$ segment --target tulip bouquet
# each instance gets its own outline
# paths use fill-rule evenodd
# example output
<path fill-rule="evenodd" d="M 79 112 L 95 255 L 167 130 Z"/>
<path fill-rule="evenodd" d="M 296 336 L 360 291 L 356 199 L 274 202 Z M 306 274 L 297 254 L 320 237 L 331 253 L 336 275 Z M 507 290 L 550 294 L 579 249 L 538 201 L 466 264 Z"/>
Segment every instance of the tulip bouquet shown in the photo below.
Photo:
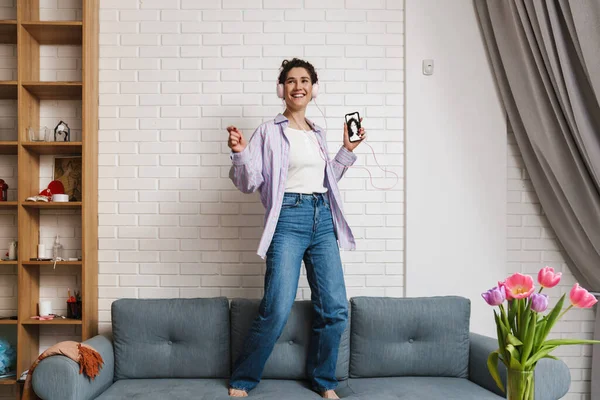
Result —
<path fill-rule="evenodd" d="M 532 400 L 534 395 L 534 387 L 533 372 L 538 361 L 543 358 L 556 358 L 549 353 L 562 345 L 591 344 L 600 342 L 592 340 L 560 339 L 546 339 L 556 322 L 573 307 L 582 308 L 591 308 L 598 300 L 585 289 L 575 284 L 569 294 L 571 304 L 564 310 L 565 293 L 550 312 L 543 314 L 548 309 L 548 296 L 542 293 L 543 289 L 555 287 L 561 280 L 561 273 L 556 273 L 552 267 L 545 267 L 538 272 L 538 282 L 541 286 L 537 293 L 533 279 L 529 276 L 516 273 L 481 295 L 489 305 L 499 307 L 498 311 L 494 310 L 499 348 L 489 355 L 487 363 L 490 373 L 501 390 L 506 392 L 509 400 Z M 508 391 L 505 390 L 498 372 L 498 359 L 504 363 L 508 371 Z"/>

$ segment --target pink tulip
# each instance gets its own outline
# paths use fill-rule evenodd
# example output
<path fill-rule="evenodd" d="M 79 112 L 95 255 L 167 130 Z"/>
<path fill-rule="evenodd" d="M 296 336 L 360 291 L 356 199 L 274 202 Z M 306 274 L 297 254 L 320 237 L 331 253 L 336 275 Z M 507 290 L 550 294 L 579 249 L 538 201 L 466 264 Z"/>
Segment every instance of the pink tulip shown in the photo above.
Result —
<path fill-rule="evenodd" d="M 539 271 L 538 276 L 538 281 L 541 286 L 545 288 L 551 288 L 555 286 L 560 282 L 562 273 L 561 272 L 555 273 L 554 268 L 546 266 Z"/>
<path fill-rule="evenodd" d="M 520 273 L 516 273 L 506 279 L 505 284 L 507 296 L 509 295 L 515 299 L 519 299 L 528 298 L 534 291 L 534 284 L 533 280 L 530 276 L 521 274 Z"/>
<path fill-rule="evenodd" d="M 508 301 L 513 300 L 513 298 L 510 294 L 508 290 L 506 290 L 506 287 L 505 282 L 500 282 L 499 280 L 498 285 L 498 287 L 500 290 L 505 292 L 505 296 Z"/>
<path fill-rule="evenodd" d="M 578 283 L 575 283 L 573 287 L 570 292 L 570 300 L 573 306 L 581 308 L 589 308 L 593 306 L 598 301 L 595 296 L 590 293 L 584 288 L 580 287 Z"/>

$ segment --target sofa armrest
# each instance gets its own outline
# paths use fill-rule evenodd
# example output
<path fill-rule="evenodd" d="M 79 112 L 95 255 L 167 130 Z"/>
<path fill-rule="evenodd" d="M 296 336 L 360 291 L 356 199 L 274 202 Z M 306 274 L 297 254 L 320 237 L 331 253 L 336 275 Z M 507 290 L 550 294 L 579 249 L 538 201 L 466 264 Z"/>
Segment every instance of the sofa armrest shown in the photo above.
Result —
<path fill-rule="evenodd" d="M 562 361 L 550 359 L 542 359 L 537 364 L 535 371 L 535 400 L 557 400 L 565 396 L 569 389 L 571 381 L 570 371 L 566 364 Z M 487 367 L 487 360 L 490 353 L 498 348 L 498 343 L 496 339 L 478 334 L 470 333 L 469 379 L 480 386 L 501 396 L 506 396 L 500 390 L 491 376 Z M 506 368 L 503 363 L 498 361 L 498 371 L 506 388 Z"/>
<path fill-rule="evenodd" d="M 103 359 L 104 363 L 98 376 L 92 381 L 82 374 L 79 374 L 79 365 L 68 357 L 62 356 L 54 356 L 48 357 L 41 361 L 35 369 L 32 376 L 32 387 L 36 394 L 44 400 L 90 400 L 97 397 L 113 384 L 114 368 L 114 357 L 112 341 L 105 336 L 99 335 L 84 342 L 99 352 Z"/>

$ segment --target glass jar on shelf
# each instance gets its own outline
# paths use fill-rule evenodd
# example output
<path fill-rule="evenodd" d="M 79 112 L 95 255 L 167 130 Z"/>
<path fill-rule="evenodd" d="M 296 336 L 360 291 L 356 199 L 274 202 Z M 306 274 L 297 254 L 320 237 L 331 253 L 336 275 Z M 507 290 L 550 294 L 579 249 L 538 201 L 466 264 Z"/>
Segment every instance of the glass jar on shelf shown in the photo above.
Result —
<path fill-rule="evenodd" d="M 28 130 L 28 135 L 29 141 L 34 142 L 45 142 L 50 141 L 50 132 L 51 132 L 49 128 L 45 126 L 39 128 L 29 127 Z"/>

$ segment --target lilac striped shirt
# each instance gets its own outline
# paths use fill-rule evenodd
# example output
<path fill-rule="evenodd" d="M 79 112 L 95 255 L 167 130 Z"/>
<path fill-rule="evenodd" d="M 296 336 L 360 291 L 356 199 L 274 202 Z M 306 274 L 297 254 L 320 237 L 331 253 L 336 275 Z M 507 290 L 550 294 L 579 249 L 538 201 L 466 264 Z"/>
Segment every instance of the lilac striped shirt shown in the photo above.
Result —
<path fill-rule="evenodd" d="M 282 204 L 288 172 L 290 144 L 284 133 L 289 122 L 285 116 L 278 114 L 274 120 L 270 120 L 260 125 L 256 130 L 243 151 L 238 153 L 231 152 L 230 156 L 233 164 L 230 170 L 229 177 L 237 188 L 244 193 L 250 193 L 259 190 L 261 201 L 266 210 L 264 224 L 264 229 L 257 253 L 260 257 L 264 259 L 274 234 Z M 333 218 L 334 229 L 337 237 L 339 248 L 347 250 L 354 250 L 356 246 L 352 232 L 343 214 L 342 201 L 337 184 L 344 174 L 348 167 L 356 161 L 356 155 L 341 146 L 333 162 L 326 163 L 325 184 Z M 318 140 L 325 152 L 328 160 L 330 160 L 324 130 L 310 121 L 307 121 L 317 136 Z"/>

